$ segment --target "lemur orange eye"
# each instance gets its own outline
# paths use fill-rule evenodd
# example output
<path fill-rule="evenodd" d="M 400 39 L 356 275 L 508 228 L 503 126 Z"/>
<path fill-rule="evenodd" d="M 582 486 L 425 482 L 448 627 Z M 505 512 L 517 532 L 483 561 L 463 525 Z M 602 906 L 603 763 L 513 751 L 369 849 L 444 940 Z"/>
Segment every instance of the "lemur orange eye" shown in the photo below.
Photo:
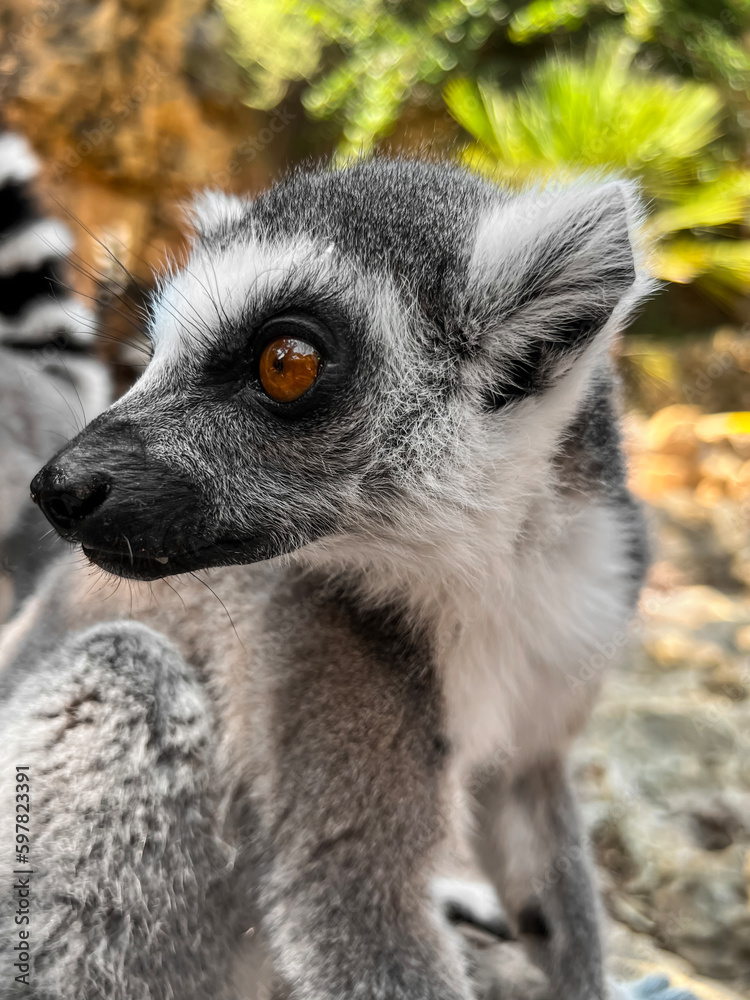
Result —
<path fill-rule="evenodd" d="M 259 365 L 260 380 L 264 390 L 270 398 L 278 402 L 291 402 L 301 397 L 314 383 L 318 377 L 321 361 L 320 356 L 312 345 L 303 340 L 291 337 L 280 337 L 267 345 L 261 355 Z"/>

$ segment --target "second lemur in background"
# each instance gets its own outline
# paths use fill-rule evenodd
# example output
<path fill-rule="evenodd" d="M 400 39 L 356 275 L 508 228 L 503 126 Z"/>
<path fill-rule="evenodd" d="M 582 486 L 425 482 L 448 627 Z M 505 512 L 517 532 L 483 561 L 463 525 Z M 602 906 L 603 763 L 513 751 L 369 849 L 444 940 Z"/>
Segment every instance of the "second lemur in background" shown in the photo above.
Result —
<path fill-rule="evenodd" d="M 41 463 L 111 401 L 110 377 L 104 364 L 89 356 L 95 340 L 96 313 L 67 289 L 69 258 L 75 242 L 67 224 L 45 215 L 38 205 L 34 189 L 41 167 L 27 140 L 17 132 L 3 131 L 0 123 L 0 469 L 0 623 L 30 593 L 41 569 L 62 549 L 59 540 L 48 532 L 48 525 L 27 502 L 29 481 Z"/>

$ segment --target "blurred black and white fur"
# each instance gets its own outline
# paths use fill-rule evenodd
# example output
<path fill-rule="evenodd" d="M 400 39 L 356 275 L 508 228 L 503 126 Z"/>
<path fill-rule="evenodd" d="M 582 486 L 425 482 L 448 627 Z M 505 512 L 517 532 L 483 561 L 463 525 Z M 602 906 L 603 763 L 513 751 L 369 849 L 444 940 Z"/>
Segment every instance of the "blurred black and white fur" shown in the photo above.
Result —
<path fill-rule="evenodd" d="M 28 484 L 36 469 L 86 422 L 111 402 L 110 378 L 103 364 L 89 356 L 97 324 L 93 310 L 82 300 L 69 292 L 67 284 L 74 241 L 69 228 L 62 221 L 49 217 L 38 205 L 35 192 L 41 165 L 24 136 L 0 129 L 0 620 L 30 592 L 44 566 L 63 549 L 38 511 L 28 504 Z"/>
<path fill-rule="evenodd" d="M 253 201 L 210 193 L 195 203 L 196 238 L 188 266 L 163 278 L 152 321 L 153 361 L 133 388 L 59 453 L 35 482 L 38 495 L 98 497 L 61 530 L 95 565 L 136 582 L 116 591 L 76 555 L 56 568 L 3 637 L 3 740 L 9 760 L 30 765 L 34 792 L 35 916 L 31 997 L 214 998 L 289 995 L 301 1000 L 467 1000 L 472 989 L 459 946 L 428 891 L 454 827 L 463 826 L 516 934 L 550 979 L 550 997 L 573 1000 L 605 997 L 597 901 L 566 770 L 566 754 L 597 696 L 603 650 L 620 646 L 647 566 L 642 517 L 625 484 L 611 343 L 650 286 L 638 238 L 641 208 L 630 184 L 610 179 L 510 194 L 457 166 L 375 158 L 338 170 L 298 171 Z M 257 347 L 277 323 L 319 340 L 324 372 L 301 406 L 266 399 L 257 377 Z M 258 953 L 271 984 L 257 985 Z"/>

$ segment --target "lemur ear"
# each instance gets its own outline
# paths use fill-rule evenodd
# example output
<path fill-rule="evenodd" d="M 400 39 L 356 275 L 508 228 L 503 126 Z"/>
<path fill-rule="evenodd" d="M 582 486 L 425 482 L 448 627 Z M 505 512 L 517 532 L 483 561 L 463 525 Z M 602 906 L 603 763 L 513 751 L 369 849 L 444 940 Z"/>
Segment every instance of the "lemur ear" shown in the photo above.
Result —
<path fill-rule="evenodd" d="M 246 213 L 250 203 L 248 199 L 216 190 L 206 190 L 194 196 L 183 208 L 193 230 L 198 238 L 205 238 L 219 233 L 243 217 Z"/>
<path fill-rule="evenodd" d="M 615 181 L 597 185 L 579 185 L 565 190 L 529 192 L 498 206 L 480 223 L 469 271 L 474 327 L 492 359 L 491 385 L 485 387 L 489 408 L 498 408 L 513 400 L 543 392 L 564 375 L 603 329 L 618 325 L 634 302 L 648 290 L 648 281 L 641 275 L 631 236 L 642 214 L 635 187 L 625 182 Z"/>

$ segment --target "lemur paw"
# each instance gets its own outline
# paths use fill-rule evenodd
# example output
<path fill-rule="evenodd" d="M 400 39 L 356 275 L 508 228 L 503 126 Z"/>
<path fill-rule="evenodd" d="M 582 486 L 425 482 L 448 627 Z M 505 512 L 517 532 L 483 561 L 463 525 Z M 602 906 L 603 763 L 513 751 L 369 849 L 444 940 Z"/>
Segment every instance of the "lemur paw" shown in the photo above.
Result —
<path fill-rule="evenodd" d="M 444 916 L 453 924 L 465 924 L 482 931 L 491 936 L 503 941 L 512 940 L 513 936 L 495 892 L 488 883 L 455 878 L 435 878 L 432 884 L 432 894 Z"/>

